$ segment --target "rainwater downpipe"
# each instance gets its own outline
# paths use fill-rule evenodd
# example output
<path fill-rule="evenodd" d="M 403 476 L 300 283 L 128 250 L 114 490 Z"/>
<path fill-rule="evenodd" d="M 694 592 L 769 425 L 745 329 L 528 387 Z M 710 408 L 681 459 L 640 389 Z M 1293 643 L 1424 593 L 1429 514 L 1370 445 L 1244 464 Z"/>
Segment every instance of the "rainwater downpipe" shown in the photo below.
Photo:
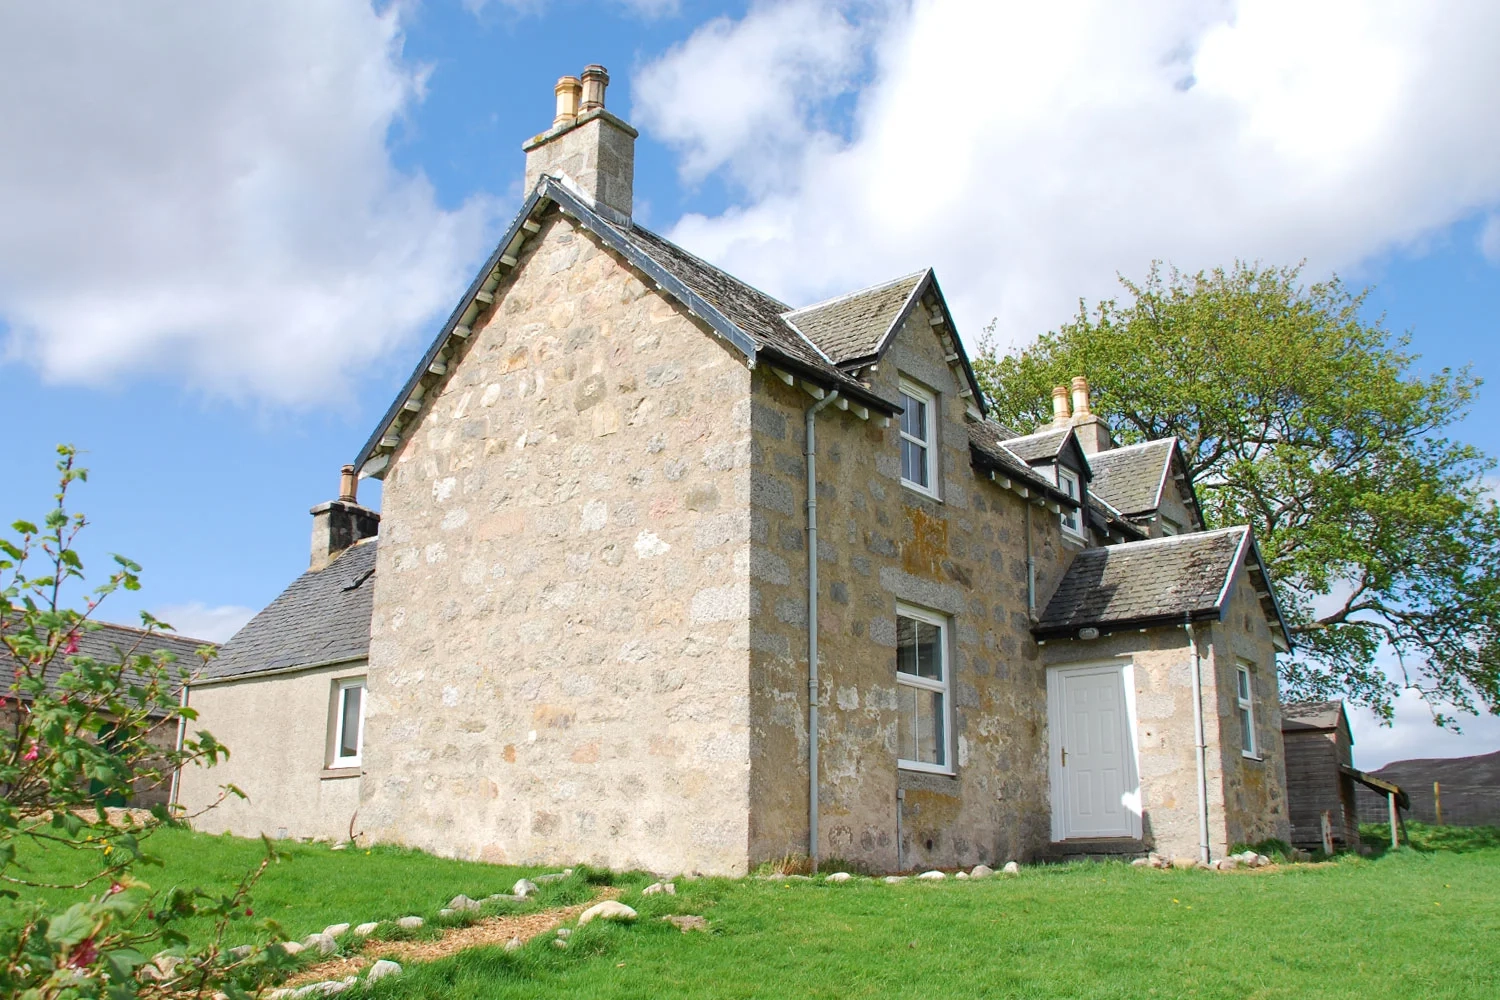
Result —
<path fill-rule="evenodd" d="M 1033 551 L 1032 528 L 1032 504 L 1028 501 L 1025 506 L 1024 523 L 1027 581 L 1028 620 L 1034 623 L 1038 620 L 1036 594 L 1036 571 Z"/>
<path fill-rule="evenodd" d="M 805 445 L 807 492 L 808 614 L 808 669 L 809 857 L 815 873 L 819 858 L 818 842 L 819 822 L 819 775 L 818 746 L 819 742 L 818 681 L 818 569 L 816 475 L 816 416 L 839 397 L 839 391 L 831 391 L 805 410 Z"/>
<path fill-rule="evenodd" d="M 1190 643 L 1192 661 L 1191 682 L 1195 736 L 1195 747 L 1200 861 L 1207 865 L 1210 859 L 1207 786 L 1205 726 L 1202 699 L 1201 664 L 1193 626 L 1190 620 L 1185 620 L 1183 625 Z"/>

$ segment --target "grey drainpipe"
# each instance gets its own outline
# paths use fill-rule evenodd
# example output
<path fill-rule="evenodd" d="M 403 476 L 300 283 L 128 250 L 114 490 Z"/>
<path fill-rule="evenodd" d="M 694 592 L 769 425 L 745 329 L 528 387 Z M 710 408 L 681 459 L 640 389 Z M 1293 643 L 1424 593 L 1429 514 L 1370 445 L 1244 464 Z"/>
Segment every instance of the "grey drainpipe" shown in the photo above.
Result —
<path fill-rule="evenodd" d="M 173 772 L 169 788 L 169 808 L 174 807 L 178 804 L 180 785 L 181 766 L 179 765 Z M 179 716 L 177 726 L 177 732 L 175 742 L 175 750 L 180 753 L 183 749 L 185 742 L 185 734 L 187 721 L 185 717 Z M 189 686 L 184 682 L 179 698 L 180 708 L 187 708 L 189 704 Z"/>
<path fill-rule="evenodd" d="M 819 799 L 818 745 L 819 741 L 818 684 L 818 571 L 816 477 L 816 415 L 839 397 L 839 391 L 831 391 L 805 410 L 805 443 L 807 490 L 808 580 L 808 645 L 809 667 L 808 675 L 809 843 L 809 856 L 815 873 L 818 865 Z"/>
<path fill-rule="evenodd" d="M 1025 506 L 1024 528 L 1025 534 L 1027 581 L 1028 619 L 1033 623 L 1038 620 L 1036 602 L 1036 580 L 1035 561 L 1033 553 L 1032 528 L 1032 503 L 1028 500 Z"/>
<path fill-rule="evenodd" d="M 1193 626 L 1191 620 L 1185 620 L 1183 625 L 1190 643 L 1192 658 L 1191 682 L 1195 733 L 1195 751 L 1198 793 L 1198 815 L 1200 860 L 1205 864 L 1209 864 L 1210 858 L 1206 765 L 1206 744 L 1204 715 L 1202 701 L 1201 664 Z"/>

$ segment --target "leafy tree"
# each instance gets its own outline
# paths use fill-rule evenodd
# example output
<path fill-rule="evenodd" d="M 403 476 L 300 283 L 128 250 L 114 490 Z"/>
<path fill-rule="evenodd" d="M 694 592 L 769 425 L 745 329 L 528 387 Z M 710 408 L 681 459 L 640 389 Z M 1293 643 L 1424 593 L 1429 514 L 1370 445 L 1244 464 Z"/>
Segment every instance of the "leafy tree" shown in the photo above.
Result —
<path fill-rule="evenodd" d="M 1366 293 L 1352 293 L 1336 279 L 1304 286 L 1298 268 L 1236 264 L 1233 268 L 1189 275 L 1155 264 L 1142 283 L 1122 279 L 1125 297 L 1105 301 L 1027 347 L 1003 354 L 988 346 L 975 366 L 999 420 L 1024 429 L 1050 419 L 1050 388 L 1086 373 L 1100 411 L 1123 444 L 1174 435 L 1181 441 L 1209 527 L 1250 523 L 1266 557 L 1299 652 L 1282 663 L 1283 691 L 1288 698 L 1345 696 L 1390 720 L 1394 698 L 1403 688 L 1421 692 L 1439 725 L 1455 726 L 1451 710 L 1500 712 L 1500 514 L 1483 481 L 1494 462 L 1473 447 L 1448 439 L 1447 430 L 1468 411 L 1480 383 L 1466 368 L 1421 375 L 1407 338 L 1359 317 Z M 1388 677 L 1377 656 L 1384 647 L 1395 651 L 1400 679 Z"/>
<path fill-rule="evenodd" d="M 87 521 L 66 508 L 69 487 L 87 477 L 70 447 L 61 447 L 56 502 L 42 525 L 16 521 L 14 539 L 0 537 L 0 667 L 9 677 L 0 690 L 0 995 L 26 998 L 244 996 L 291 961 L 280 947 L 225 950 L 220 943 L 233 922 L 249 918 L 248 893 L 265 862 L 229 892 L 215 895 L 192 889 L 154 890 L 136 875 L 141 866 L 161 863 L 144 850 L 151 832 L 179 821 L 162 805 L 149 810 L 107 809 L 105 805 L 169 780 L 179 766 L 200 762 L 210 765 L 228 752 L 204 731 L 181 740 L 151 740 L 154 730 L 174 734 L 196 715 L 177 698 L 188 671 L 165 652 L 151 651 L 151 636 L 170 627 L 143 613 L 144 636 L 115 662 L 78 654 L 80 634 L 100 627 L 91 618 L 103 599 L 118 590 L 139 590 L 139 565 L 117 555 L 110 577 L 87 597 L 84 612 L 66 607 L 66 594 L 83 581 L 83 565 L 74 543 Z M 55 850 L 88 852 L 98 861 L 93 874 L 71 885 L 55 885 L 35 875 L 32 862 Z M 87 899 L 58 910 L 20 898 L 23 890 L 36 887 L 94 891 Z M 192 916 L 210 916 L 217 930 L 208 945 L 192 951 L 177 925 Z"/>

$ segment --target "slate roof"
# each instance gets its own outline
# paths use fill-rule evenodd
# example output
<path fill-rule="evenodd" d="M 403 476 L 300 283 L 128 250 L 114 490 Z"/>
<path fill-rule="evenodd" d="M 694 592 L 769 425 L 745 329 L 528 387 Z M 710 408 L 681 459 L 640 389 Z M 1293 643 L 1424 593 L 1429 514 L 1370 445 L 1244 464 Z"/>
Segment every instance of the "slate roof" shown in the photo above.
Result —
<path fill-rule="evenodd" d="M 1060 454 L 1071 431 L 1071 427 L 1049 429 L 1022 436 L 1012 437 L 1004 442 L 1004 447 L 1023 461 L 1029 463 L 1055 458 Z"/>
<path fill-rule="evenodd" d="M 1071 635 L 1084 626 L 1104 630 L 1219 618 L 1234 573 L 1252 546 L 1249 529 L 1241 526 L 1207 532 L 1186 534 L 1079 551 L 1033 630 L 1038 636 Z"/>
<path fill-rule="evenodd" d="M 174 673 L 180 670 L 195 672 L 203 666 L 197 654 L 198 647 L 216 645 L 209 641 L 180 635 L 172 632 L 147 632 L 143 629 L 100 621 L 98 629 L 79 632 L 77 655 L 89 657 L 104 663 L 118 663 L 123 656 L 149 654 L 164 650 L 175 656 Z M 58 678 L 68 669 L 67 657 L 58 657 L 45 669 L 44 678 L 49 687 L 55 686 Z M 139 676 L 135 671 L 127 669 L 124 674 L 128 681 L 139 681 Z"/>
<path fill-rule="evenodd" d="M 1070 508 L 1076 508 L 1079 503 L 1006 449 L 1005 445 L 1015 434 L 992 420 L 969 421 L 966 426 L 970 437 L 971 458 L 980 468 L 991 469 L 1026 485 L 1035 491 Z"/>
<path fill-rule="evenodd" d="M 1089 455 L 1089 462 L 1094 475 L 1091 484 L 1092 491 L 1126 516 L 1138 516 L 1152 513 L 1160 507 L 1163 488 L 1171 470 L 1172 459 L 1177 443 L 1175 438 L 1167 438 Z"/>
<path fill-rule="evenodd" d="M 1331 731 L 1338 728 L 1341 722 L 1345 719 L 1342 700 L 1298 702 L 1282 704 L 1282 731 Z"/>
<path fill-rule="evenodd" d="M 305 572 L 227 642 L 202 676 L 207 681 L 241 677 L 270 671 L 357 659 L 368 655 L 377 540 L 367 539 L 344 551 L 324 569 Z"/>
<path fill-rule="evenodd" d="M 785 319 L 840 366 L 879 355 L 892 328 L 905 316 L 914 294 L 918 292 L 929 272 L 924 270 L 786 313 Z"/>

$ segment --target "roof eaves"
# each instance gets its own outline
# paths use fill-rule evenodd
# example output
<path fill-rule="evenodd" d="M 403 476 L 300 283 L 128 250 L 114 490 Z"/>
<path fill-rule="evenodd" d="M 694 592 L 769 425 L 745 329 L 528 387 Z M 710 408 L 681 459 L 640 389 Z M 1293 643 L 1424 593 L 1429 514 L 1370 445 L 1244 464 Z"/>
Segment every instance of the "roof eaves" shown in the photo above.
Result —
<path fill-rule="evenodd" d="M 887 333 L 878 353 L 882 355 L 895 335 L 925 293 L 930 290 L 935 300 L 967 382 L 971 399 L 980 419 L 986 419 L 988 412 L 987 404 L 944 296 L 932 268 L 928 268 L 924 277 L 918 284 Z"/>
<path fill-rule="evenodd" d="M 1023 481 L 1030 488 L 1043 494 L 1046 498 L 1070 509 L 1078 509 L 1080 505 L 1078 499 L 1070 496 L 1042 477 L 1026 464 L 1007 451 L 1012 461 L 1006 462 L 971 440 L 970 444 L 971 464 L 976 457 L 980 463 L 996 471 L 1004 472 L 1007 477 Z"/>
<path fill-rule="evenodd" d="M 1185 623 L 1218 620 L 1219 610 L 1212 608 L 1189 611 L 1125 618 L 1113 620 L 1086 619 L 1053 625 L 1035 625 L 1031 631 L 1039 639 L 1066 637 L 1073 638 L 1082 628 L 1097 628 L 1102 635 L 1118 632 L 1143 630 L 1152 628 L 1180 626 Z"/>

